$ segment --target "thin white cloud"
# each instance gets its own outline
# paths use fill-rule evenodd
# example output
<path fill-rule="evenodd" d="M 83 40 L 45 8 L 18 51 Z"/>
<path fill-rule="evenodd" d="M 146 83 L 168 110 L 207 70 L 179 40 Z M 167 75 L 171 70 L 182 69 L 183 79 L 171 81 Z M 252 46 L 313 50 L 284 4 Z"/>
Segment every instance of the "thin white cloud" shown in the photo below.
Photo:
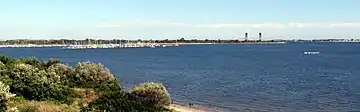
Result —
<path fill-rule="evenodd" d="M 135 19 L 137 20 L 128 21 L 116 22 L 112 22 L 102 23 L 96 27 L 125 27 L 142 26 L 188 26 L 189 24 L 178 22 L 172 22 L 156 20 L 147 20 Z"/>
<path fill-rule="evenodd" d="M 193 25 L 196 27 L 203 27 L 208 28 L 206 27 L 215 28 L 232 27 L 245 27 L 245 24 L 199 24 L 197 25 Z"/>
<path fill-rule="evenodd" d="M 185 26 L 189 27 L 208 28 L 274 28 L 278 29 L 285 28 L 360 28 L 360 22 L 344 22 L 330 23 L 300 22 L 277 23 L 215 23 L 199 24 L 195 24 L 180 22 L 174 22 L 155 20 L 145 20 L 135 19 L 137 20 L 118 22 L 113 22 L 103 23 L 97 26 L 98 27 L 126 27 L 147 26 L 151 26 L 155 27 L 160 26 Z"/>
<path fill-rule="evenodd" d="M 196 27 L 202 27 L 221 28 L 225 28 L 232 27 L 239 28 L 237 27 L 246 28 L 278 28 L 276 29 L 285 28 L 360 28 L 360 22 L 355 22 L 337 23 L 310 23 L 290 22 L 288 23 L 258 23 L 252 24 L 254 23 L 235 24 L 208 24 L 196 25 Z"/>
<path fill-rule="evenodd" d="M 329 25 L 322 23 L 306 23 L 292 22 L 288 22 L 290 23 L 286 24 L 287 27 L 292 28 L 325 28 Z"/>
<path fill-rule="evenodd" d="M 282 24 L 266 23 L 261 23 L 259 24 L 203 24 L 195 25 L 195 27 L 202 27 L 217 28 L 237 27 L 245 27 L 260 28 L 283 28 L 286 26 Z"/>
<path fill-rule="evenodd" d="M 329 24 L 330 29 L 331 28 L 333 28 L 346 27 L 344 28 L 349 27 L 356 28 L 360 28 L 360 23 L 335 23 L 333 24 Z"/>

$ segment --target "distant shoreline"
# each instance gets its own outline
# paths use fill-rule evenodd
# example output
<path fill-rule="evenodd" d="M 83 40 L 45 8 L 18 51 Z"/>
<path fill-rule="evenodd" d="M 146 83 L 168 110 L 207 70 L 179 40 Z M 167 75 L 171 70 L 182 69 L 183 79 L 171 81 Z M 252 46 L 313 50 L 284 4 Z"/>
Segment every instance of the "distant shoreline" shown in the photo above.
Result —
<path fill-rule="evenodd" d="M 44 47 L 60 47 L 77 46 L 97 46 L 110 45 L 110 46 L 114 45 L 123 46 L 121 45 L 128 46 L 126 45 L 135 46 L 143 46 L 147 47 L 156 46 L 163 46 L 161 45 L 169 46 L 186 45 L 201 45 L 218 44 L 286 44 L 286 42 L 240 42 L 238 43 L 132 43 L 114 44 L 77 44 L 79 45 L 73 44 L 14 44 L 0 45 L 0 48 L 18 48 L 16 47 L 24 48 L 24 47 L 28 48 L 37 47 L 35 48 Z"/>
<path fill-rule="evenodd" d="M 360 43 L 360 41 L 321 41 L 305 42 L 301 41 L 299 42 L 270 42 L 265 41 L 261 42 L 246 42 L 230 43 L 175 43 L 178 44 L 186 45 L 201 44 L 281 44 L 296 43 Z M 173 43 L 162 43 L 165 44 L 175 44 Z"/>
<path fill-rule="evenodd" d="M 122 45 L 160 45 L 204 45 L 221 44 L 280 44 L 297 43 L 360 43 L 360 41 L 324 41 L 306 42 L 273 42 L 263 41 L 259 42 L 250 41 L 248 42 L 227 43 L 125 43 L 121 44 Z M 19 47 L 21 48 L 26 47 L 30 48 L 35 47 L 39 48 L 40 47 L 65 47 L 73 45 L 77 45 L 75 44 L 4 44 L 0 44 L 0 48 L 14 48 Z M 85 46 L 90 45 L 100 45 L 98 46 L 105 45 L 120 45 L 120 44 L 76 44 L 81 46 L 81 45 Z"/>
<path fill-rule="evenodd" d="M 22 39 L 4 40 L 0 40 L 0 45 L 25 45 L 29 44 L 38 45 L 91 45 L 112 44 L 140 44 L 138 43 L 147 44 L 183 44 L 181 45 L 190 44 L 272 44 L 277 43 L 275 44 L 284 43 L 288 43 L 321 42 L 342 42 L 340 43 L 347 42 L 360 42 L 360 39 L 314 39 L 310 40 L 294 39 L 287 39 L 283 40 L 283 39 L 261 40 L 255 40 L 223 39 L 187 39 L 183 38 L 177 39 L 173 39 L 155 40 L 149 39 L 145 40 L 139 39 L 135 40 L 115 39 L 108 40 L 100 39 L 90 39 L 86 38 L 88 39 L 42 39 L 38 40 L 32 39 Z"/>

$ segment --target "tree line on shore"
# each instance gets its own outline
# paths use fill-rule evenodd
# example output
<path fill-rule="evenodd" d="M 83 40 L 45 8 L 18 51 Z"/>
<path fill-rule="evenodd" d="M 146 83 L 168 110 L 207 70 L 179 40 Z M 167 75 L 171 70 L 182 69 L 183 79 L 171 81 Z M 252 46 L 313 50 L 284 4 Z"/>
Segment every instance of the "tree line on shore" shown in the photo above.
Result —
<path fill-rule="evenodd" d="M 50 59 L 50 60 L 43 61 L 33 57 L 16 59 L 11 57 L 4 56 L 0 56 L 0 112 L 105 112 L 164 112 L 175 111 L 173 110 L 167 109 L 171 102 L 170 96 L 164 85 L 160 83 L 148 82 L 133 86 L 129 91 L 125 91 L 117 79 L 107 68 L 100 64 L 89 62 L 80 62 L 73 67 L 63 63 L 59 60 Z"/>
<path fill-rule="evenodd" d="M 21 45 L 27 44 L 48 45 L 60 44 L 65 45 L 71 45 L 78 44 L 76 45 L 95 44 L 112 44 L 133 43 L 183 43 L 232 43 L 253 42 L 303 42 L 326 42 L 347 41 L 360 41 L 360 39 L 319 39 L 307 40 L 299 39 L 283 40 L 279 39 L 273 40 L 248 40 L 228 39 L 202 39 L 204 40 L 198 39 L 189 39 L 182 38 L 178 39 L 174 39 L 170 40 L 171 39 L 157 40 L 151 40 L 153 39 L 147 40 L 138 39 L 136 40 L 114 39 L 110 40 L 98 39 L 85 39 L 81 40 L 67 39 L 60 39 L 54 40 L 56 39 L 44 40 L 40 40 L 24 39 L 6 40 L 0 41 L 0 45 L 16 45 L 23 44 Z"/>
<path fill-rule="evenodd" d="M 179 39 L 175 39 L 171 40 L 167 39 L 161 40 L 144 40 L 140 39 L 136 40 L 127 40 L 121 39 L 105 40 L 101 39 L 97 40 L 93 39 L 75 40 L 66 39 L 52 40 L 34 40 L 24 39 L 10 40 L 0 41 L 0 45 L 5 45 L 24 44 L 39 44 L 43 45 L 60 44 L 68 45 L 75 44 L 83 44 L 81 45 L 88 44 L 112 44 L 131 43 L 140 43 L 138 42 L 145 43 L 235 43 L 246 42 L 243 40 L 229 40 L 215 39 L 209 40 L 211 39 L 198 40 L 200 39 L 187 39 L 181 38 Z M 260 40 L 258 40 L 248 40 L 248 42 L 256 42 Z M 272 41 L 276 41 L 274 40 L 269 40 Z"/>

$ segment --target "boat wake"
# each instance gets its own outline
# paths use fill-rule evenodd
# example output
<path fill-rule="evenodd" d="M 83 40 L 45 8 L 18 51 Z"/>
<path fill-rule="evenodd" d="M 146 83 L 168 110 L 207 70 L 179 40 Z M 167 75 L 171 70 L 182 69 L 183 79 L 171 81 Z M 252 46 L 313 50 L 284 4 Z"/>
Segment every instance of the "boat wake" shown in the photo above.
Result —
<path fill-rule="evenodd" d="M 320 52 L 304 52 L 304 54 L 320 54 Z"/>

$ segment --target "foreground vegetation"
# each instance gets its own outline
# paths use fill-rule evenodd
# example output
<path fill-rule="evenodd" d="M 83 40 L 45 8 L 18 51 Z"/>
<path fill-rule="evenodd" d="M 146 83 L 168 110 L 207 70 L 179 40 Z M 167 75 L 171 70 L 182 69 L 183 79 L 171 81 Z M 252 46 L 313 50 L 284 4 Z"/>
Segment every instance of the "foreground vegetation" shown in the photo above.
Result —
<path fill-rule="evenodd" d="M 50 60 L 44 61 L 34 58 L 25 58 L 17 59 L 10 57 L 0 56 L 0 112 L 78 112 L 82 111 L 95 112 L 159 112 L 173 111 L 167 108 L 171 102 L 170 96 L 165 87 L 160 83 L 146 82 L 135 86 L 129 91 L 124 91 L 119 82 L 109 70 L 102 65 L 90 62 L 79 62 L 74 68 L 62 63 L 58 60 Z"/>

